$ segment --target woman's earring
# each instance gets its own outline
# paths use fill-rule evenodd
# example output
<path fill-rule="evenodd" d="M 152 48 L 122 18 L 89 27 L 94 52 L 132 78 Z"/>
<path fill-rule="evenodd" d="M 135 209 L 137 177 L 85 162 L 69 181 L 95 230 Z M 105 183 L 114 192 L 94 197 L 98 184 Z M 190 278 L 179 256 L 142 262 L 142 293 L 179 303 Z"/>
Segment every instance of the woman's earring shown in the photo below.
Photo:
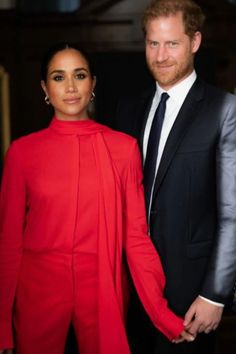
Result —
<path fill-rule="evenodd" d="M 50 101 L 48 96 L 46 95 L 44 99 L 46 104 L 49 105 L 50 105 Z"/>
<path fill-rule="evenodd" d="M 93 102 L 95 98 L 95 94 L 92 90 L 91 97 L 90 101 Z"/>

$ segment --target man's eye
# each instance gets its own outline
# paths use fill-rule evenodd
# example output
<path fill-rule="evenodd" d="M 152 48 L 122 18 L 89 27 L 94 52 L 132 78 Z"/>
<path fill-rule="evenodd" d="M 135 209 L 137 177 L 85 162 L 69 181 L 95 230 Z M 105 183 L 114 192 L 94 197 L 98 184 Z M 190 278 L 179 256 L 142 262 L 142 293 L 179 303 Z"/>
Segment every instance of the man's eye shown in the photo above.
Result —
<path fill-rule="evenodd" d="M 169 45 L 170 48 L 176 48 L 178 45 L 178 43 L 176 42 L 170 42 Z"/>
<path fill-rule="evenodd" d="M 150 45 L 152 48 L 156 48 L 158 46 L 158 42 L 154 41 L 152 41 L 151 40 Z"/>

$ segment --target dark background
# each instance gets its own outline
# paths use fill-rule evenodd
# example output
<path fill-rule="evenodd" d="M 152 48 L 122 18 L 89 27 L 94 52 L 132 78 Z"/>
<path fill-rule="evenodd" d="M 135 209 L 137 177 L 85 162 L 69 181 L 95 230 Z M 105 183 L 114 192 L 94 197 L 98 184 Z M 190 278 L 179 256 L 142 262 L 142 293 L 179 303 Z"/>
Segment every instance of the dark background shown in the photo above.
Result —
<path fill-rule="evenodd" d="M 11 136 L 12 140 L 29 133 L 46 127 L 50 121 L 52 113 L 49 107 L 44 103 L 44 95 L 40 86 L 40 60 L 45 50 L 52 44 L 59 41 L 67 41 L 79 44 L 86 48 L 95 62 L 96 66 L 97 81 L 95 107 L 95 119 L 112 127 L 114 123 L 114 115 L 119 97 L 127 93 L 136 93 L 144 89 L 150 83 L 151 78 L 146 67 L 142 45 L 135 47 L 130 41 L 130 45 L 121 45 L 118 41 L 103 43 L 98 38 L 102 31 L 117 28 L 117 33 L 127 26 L 132 26 L 134 22 L 133 18 L 101 19 L 101 15 L 114 5 L 123 0 L 76 0 L 72 1 L 48 0 L 35 1 L 31 0 L 18 0 L 16 8 L 0 11 L 0 63 L 10 75 L 10 110 Z M 196 58 L 196 67 L 198 74 L 208 81 L 235 94 L 236 77 L 236 1 L 230 0 L 199 0 L 198 2 L 203 8 L 207 16 L 207 20 L 203 33 L 203 44 Z M 230 354 L 235 352 L 236 346 L 235 342 L 236 324 L 234 312 L 230 312 L 225 315 L 220 328 L 218 348 L 217 354 L 226 352 Z M 75 342 L 70 333 L 66 351 L 67 354 L 75 353 Z M 96 26 L 95 36 L 91 39 L 91 30 Z"/>

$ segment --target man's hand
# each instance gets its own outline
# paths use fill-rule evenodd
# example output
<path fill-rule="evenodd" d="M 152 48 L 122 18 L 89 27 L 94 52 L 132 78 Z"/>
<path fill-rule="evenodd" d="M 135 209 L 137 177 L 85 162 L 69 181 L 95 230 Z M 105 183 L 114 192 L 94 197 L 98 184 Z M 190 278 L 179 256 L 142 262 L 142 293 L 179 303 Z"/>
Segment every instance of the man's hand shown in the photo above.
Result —
<path fill-rule="evenodd" d="M 0 350 L 0 354 L 13 354 L 13 349 L 7 349 L 5 350 Z"/>
<path fill-rule="evenodd" d="M 213 330 L 217 328 L 221 319 L 223 311 L 223 307 L 218 306 L 210 303 L 199 297 L 197 297 L 195 301 L 194 301 L 185 315 L 184 323 L 186 330 L 195 336 L 199 333 L 203 332 L 208 333 Z"/>

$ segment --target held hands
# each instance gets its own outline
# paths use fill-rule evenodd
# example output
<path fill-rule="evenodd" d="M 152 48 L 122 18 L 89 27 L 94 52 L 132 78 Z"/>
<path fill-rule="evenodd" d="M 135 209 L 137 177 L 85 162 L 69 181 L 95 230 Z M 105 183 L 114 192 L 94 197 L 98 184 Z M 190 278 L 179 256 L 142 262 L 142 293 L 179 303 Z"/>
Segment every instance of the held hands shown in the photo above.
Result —
<path fill-rule="evenodd" d="M 197 297 L 195 301 L 194 301 L 185 315 L 184 324 L 185 328 L 177 338 L 176 338 L 171 342 L 176 343 L 180 343 L 184 341 L 190 342 L 194 341 L 197 334 L 202 332 L 207 333 L 217 328 L 221 319 L 223 311 L 223 307 L 218 306 L 210 303 L 199 297 Z M 7 349 L 5 350 L 0 350 L 0 354 L 13 354 L 13 349 Z"/>
<path fill-rule="evenodd" d="M 223 311 L 223 307 L 218 306 L 210 303 L 206 301 L 200 297 L 197 297 L 190 307 L 185 316 L 184 322 L 185 330 L 192 334 L 195 336 L 199 333 L 203 332 L 208 333 L 213 330 L 217 328 L 221 319 Z"/>
<path fill-rule="evenodd" d="M 182 331 L 180 335 L 176 338 L 173 340 L 171 341 L 174 343 L 180 343 L 184 341 L 190 342 L 194 341 L 195 337 L 191 334 L 185 330 L 183 331 Z"/>
<path fill-rule="evenodd" d="M 221 319 L 223 311 L 223 307 L 218 306 L 210 303 L 199 297 L 197 297 L 190 307 L 185 316 L 184 322 L 185 330 L 180 334 L 178 338 L 176 338 L 171 342 L 176 343 L 180 343 L 184 341 L 191 342 L 196 338 L 197 334 L 203 332 L 207 334 L 211 331 L 217 328 Z"/>

